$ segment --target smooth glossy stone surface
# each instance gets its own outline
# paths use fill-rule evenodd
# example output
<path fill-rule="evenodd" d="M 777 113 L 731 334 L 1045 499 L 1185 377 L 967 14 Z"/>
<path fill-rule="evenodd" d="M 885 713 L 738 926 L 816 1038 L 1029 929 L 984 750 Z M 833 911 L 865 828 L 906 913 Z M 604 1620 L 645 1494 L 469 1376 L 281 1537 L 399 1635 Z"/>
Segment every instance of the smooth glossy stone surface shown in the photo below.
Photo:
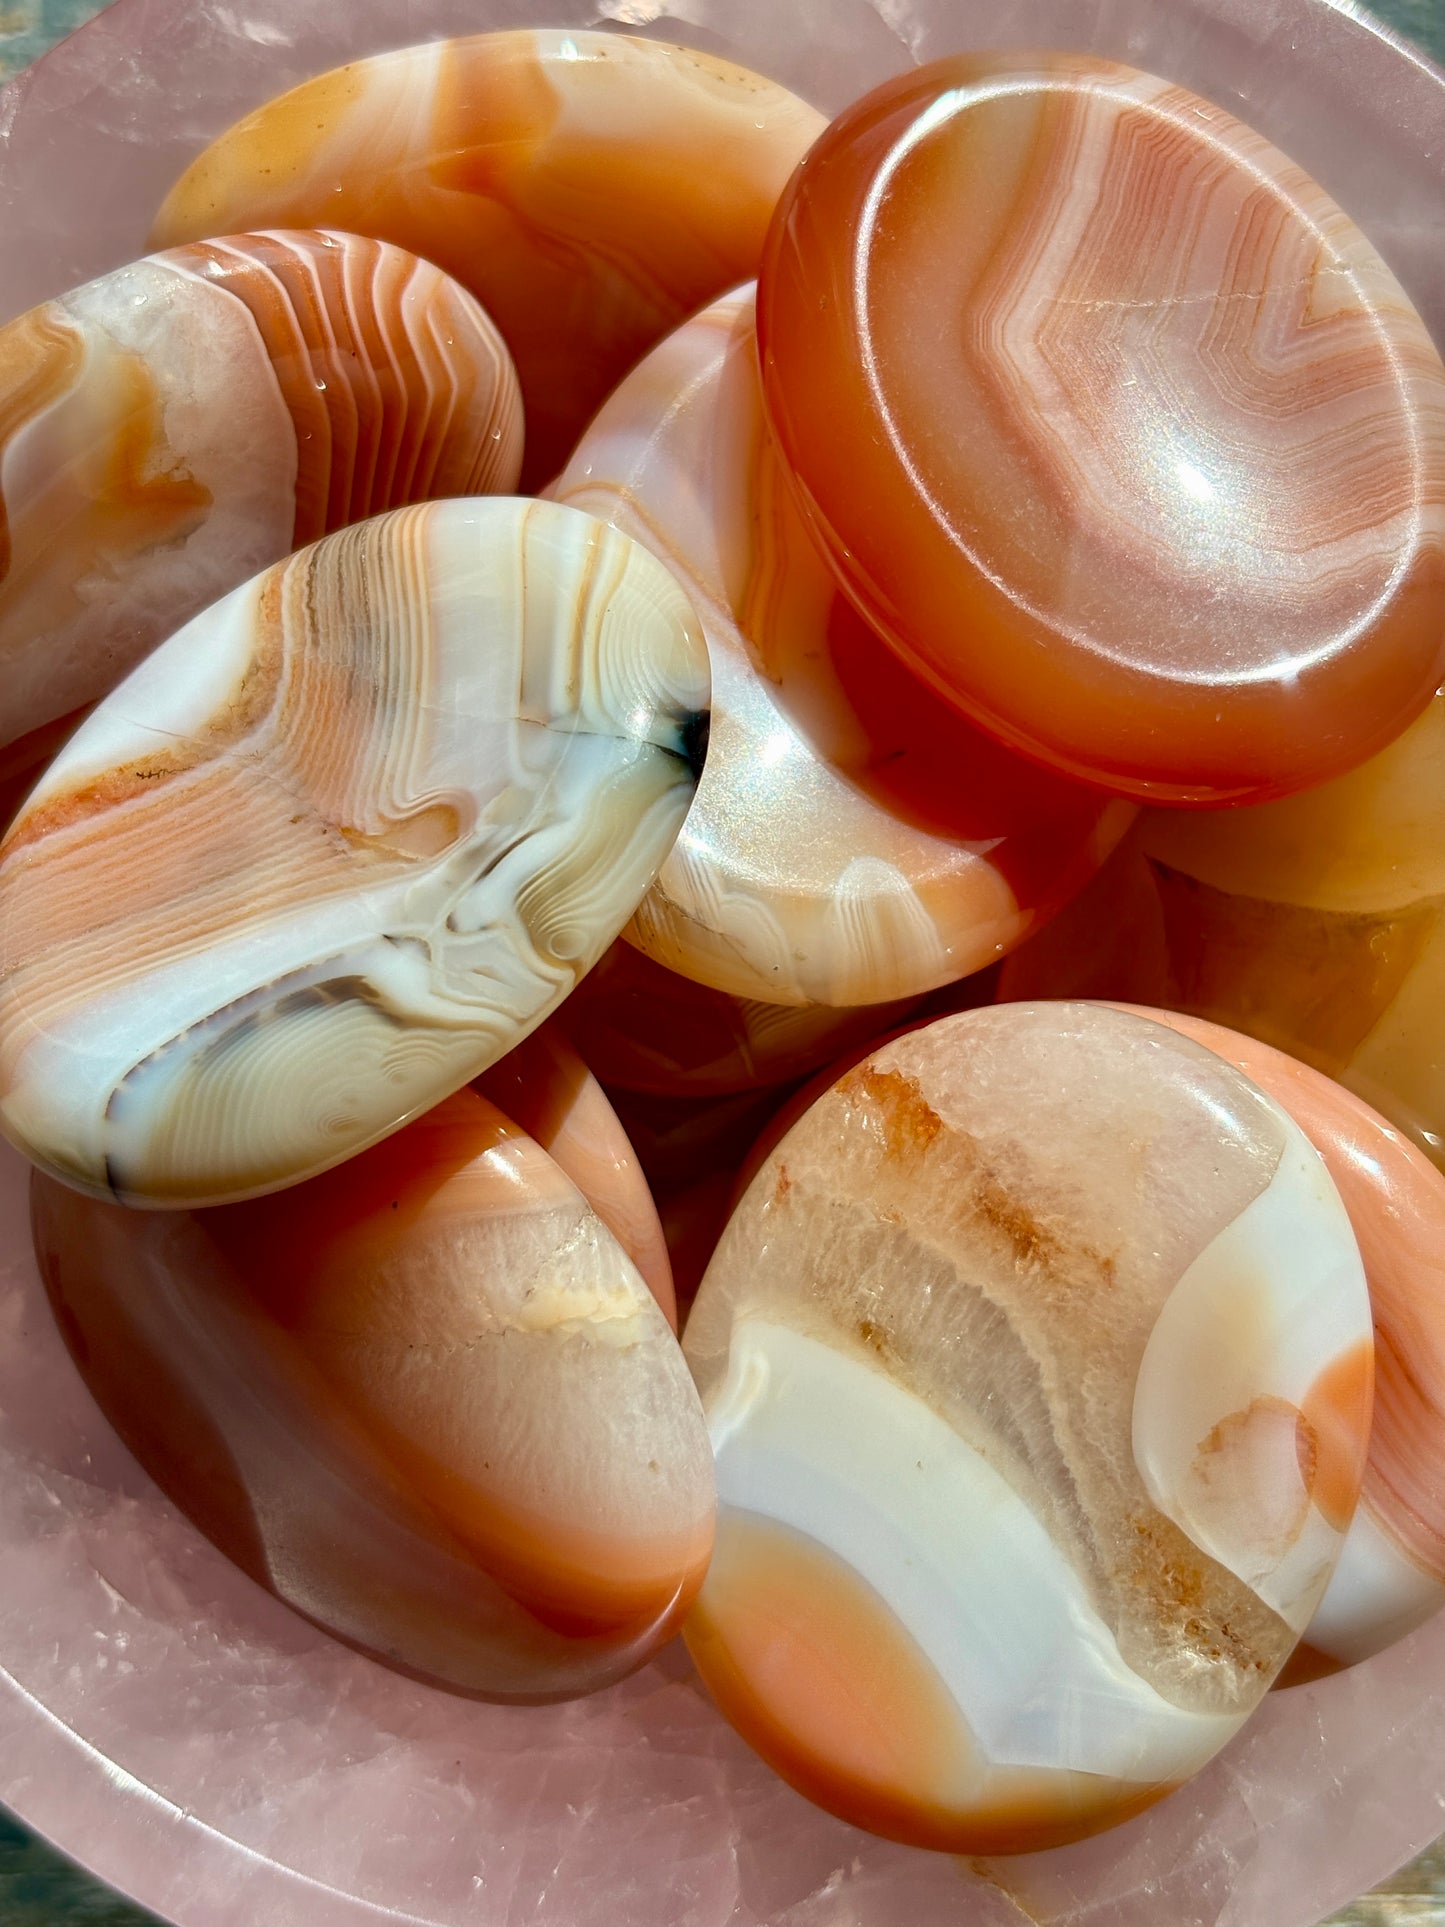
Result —
<path fill-rule="evenodd" d="M 667 1248 L 655 1204 L 631 1141 L 603 1089 L 554 1019 L 521 1042 L 476 1081 L 476 1089 L 510 1117 L 554 1159 L 632 1260 L 675 1331 L 677 1308 Z"/>
<path fill-rule="evenodd" d="M 1165 955 L 1166 986 L 1158 999 L 1263 1039 L 1339 1079 L 1418 1142 L 1438 1164 L 1445 1159 L 1445 695 L 1438 694 L 1424 715 L 1397 742 L 1361 769 L 1313 792 L 1247 811 L 1185 817 L 1153 812 L 1140 827 L 1139 844 L 1147 856 Z"/>
<path fill-rule="evenodd" d="M 315 232 L 234 234 L 149 257 L 33 309 L 0 330 L 0 746 L 102 696 L 149 650 L 217 598 L 297 548 L 347 524 L 411 501 L 512 490 L 520 472 L 523 427 L 517 379 L 501 337 L 472 296 L 425 260 L 356 235 Z"/>
<path fill-rule="evenodd" d="M 38 1163 L 81 1188 L 148 1203 L 220 1203 L 294 1182 L 349 1157 L 488 1067 L 559 1003 L 627 920 L 673 840 L 694 786 L 691 760 L 708 697 L 706 650 L 681 590 L 648 552 L 594 520 L 548 503 L 477 499 L 400 510 L 331 537 L 252 580 L 162 645 L 89 719 L 49 770 L 0 848 L 0 1125 Z"/>
<path fill-rule="evenodd" d="M 1395 744 L 1355 772 L 1294 798 L 1229 812 L 1148 811 L 1089 886 L 1002 965 L 1000 994 L 1006 998 L 1099 997 L 1177 1008 L 1264 1040 L 1345 1084 L 1417 1142 L 1437 1164 L 1445 1160 L 1445 869 L 1445 696 L 1440 696 Z"/>
<path fill-rule="evenodd" d="M 684 1337 L 717 1452 L 719 1511 L 715 1555 L 686 1636 L 718 1704 L 784 1777 L 835 1812 L 898 1839 L 957 1851 L 1006 1852 L 1067 1841 L 1126 1817 L 1199 1769 L 1251 1712 L 1318 1605 L 1359 1492 L 1368 1428 L 1373 1343 L 1362 1266 L 1344 1209 L 1316 1153 L 1290 1118 L 1230 1066 L 1160 1025 L 1098 1006 L 1040 1004 L 971 1011 L 895 1040 L 847 1074 L 786 1136 L 754 1180 L 718 1245 Z"/>
<path fill-rule="evenodd" d="M 713 1482 L 707 1432 L 680 1350 L 636 1268 L 555 1161 L 494 1106 L 466 1090 L 345 1166 L 278 1196 L 204 1213 L 144 1213 L 76 1194 L 37 1171 L 31 1194 L 36 1250 L 58 1320 L 91 1390 L 148 1471 L 207 1535 L 287 1604 L 375 1656 L 454 1690 L 507 1698 L 571 1697 L 632 1671 L 674 1633 L 705 1572 L 713 1529 Z"/>
<path fill-rule="evenodd" d="M 167 196 L 152 236 L 162 246 L 228 227 L 323 222 L 382 236 L 435 261 L 477 294 L 497 321 L 518 365 L 527 411 L 526 486 L 551 480 L 595 408 L 637 357 L 693 310 L 754 273 L 778 191 L 824 124 L 824 116 L 770 80 L 708 53 L 614 34 L 515 30 L 407 48 L 317 76 L 240 121 L 201 155 Z"/>
<path fill-rule="evenodd" d="M 1130 808 L 1021 762 L 965 722 L 900 666 L 838 591 L 794 507 L 763 412 L 751 286 L 734 292 L 677 330 L 626 378 L 588 428 L 549 495 L 609 521 L 653 549 L 683 581 L 705 627 L 714 679 L 707 767 L 681 835 L 627 933 L 633 944 L 671 970 L 735 996 L 777 1004 L 863 1005 L 916 996 L 991 964 L 1089 874 L 1128 824 Z"/>
<path fill-rule="evenodd" d="M 1148 1015 L 1225 1057 L 1291 1114 L 1321 1155 L 1348 1212 L 1365 1267 L 1375 1334 L 1375 1395 L 1363 1489 L 1335 1571 L 1303 1643 L 1328 1660 L 1351 1665 L 1384 1648 L 1420 1624 L 1445 1602 L 1445 1179 L 1411 1142 L 1336 1081 L 1257 1040 L 1189 1016 L 1151 1010 Z"/>
<path fill-rule="evenodd" d="M 188 1927 L 372 1927 L 392 1915 L 414 1927 L 474 1927 L 490 1905 L 500 1927 L 836 1927 L 850 1915 L 868 1927 L 1021 1927 L 1239 1927 L 1311 1927 L 1439 1834 L 1445 1767 L 1445 1616 L 1364 1666 L 1266 1700 L 1231 1746 L 1193 1782 L 1128 1826 L 1051 1854 L 971 1865 L 860 1835 L 801 1800 L 719 1719 L 678 1646 L 611 1691 L 547 1710 L 469 1704 L 376 1666 L 309 1626 L 237 1571 L 177 1513 L 114 1438 L 65 1356 L 32 1270 L 22 1160 L 0 1147 L 0 1797 L 106 1877 Z M 1439 337 L 1445 340 L 1445 251 L 1439 247 L 1445 83 L 1363 14 L 1315 0 L 1112 0 L 690 0 L 685 33 L 836 110 L 888 74 L 959 46 L 1073 45 L 1170 73 L 1259 126 L 1331 189 L 1382 247 Z M 398 40 L 397 0 L 299 6 L 293 0 L 121 0 L 4 93 L 5 165 L 0 170 L 0 301 L 10 313 L 140 254 L 155 206 L 199 145 L 281 88 Z M 638 18 L 637 0 L 518 0 L 506 22 L 492 0 L 408 0 L 405 33 L 417 38 L 532 20 L 554 27 Z"/>
<path fill-rule="evenodd" d="M 834 121 L 781 201 L 760 276 L 759 319 L 768 406 L 816 531 L 850 592 L 905 658 L 1000 739 L 1060 768 L 1153 801 L 1256 801 L 1332 777 L 1383 747 L 1422 710 L 1445 670 L 1445 370 L 1418 315 L 1366 237 L 1298 166 L 1220 106 L 1128 67 L 1074 54 L 961 54 L 881 86 Z"/>
<path fill-rule="evenodd" d="M 910 999 L 875 1007 L 837 1008 L 816 1004 L 797 1006 L 741 998 L 706 987 L 652 960 L 628 942 L 619 941 L 569 998 L 558 1020 L 605 1084 L 665 1096 L 705 1098 L 787 1081 L 809 1071 L 884 1028 L 911 1005 Z"/>

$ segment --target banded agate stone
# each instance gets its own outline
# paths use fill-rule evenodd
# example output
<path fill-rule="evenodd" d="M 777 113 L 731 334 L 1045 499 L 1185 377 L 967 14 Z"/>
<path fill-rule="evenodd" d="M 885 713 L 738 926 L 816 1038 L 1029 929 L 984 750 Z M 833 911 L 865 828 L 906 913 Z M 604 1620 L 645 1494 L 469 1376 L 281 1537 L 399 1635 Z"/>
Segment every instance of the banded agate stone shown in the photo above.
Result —
<path fill-rule="evenodd" d="M 317 232 L 232 234 L 148 257 L 34 309 L 0 329 L 0 747 L 102 696 L 147 652 L 208 604 L 291 551 L 351 522 L 415 500 L 512 490 L 520 472 L 523 427 L 517 378 L 499 334 L 472 296 L 425 260 L 357 235 Z M 35 741 L 33 762 L 51 747 Z"/>
<path fill-rule="evenodd" d="M 677 1308 L 666 1242 L 648 1183 L 626 1132 L 602 1086 L 567 1039 L 556 1019 L 550 1020 L 520 1043 L 475 1082 L 479 1094 L 491 1101 L 543 1148 L 569 1177 L 636 1266 L 675 1331 L 677 1326 Z"/>
<path fill-rule="evenodd" d="M 1375 1394 L 1363 1488 L 1335 1572 L 1303 1639 L 1317 1663 L 1351 1664 L 1370 1656 L 1423 1622 L 1445 1602 L 1445 1337 L 1445 1178 L 1407 1138 L 1336 1081 L 1264 1043 L 1190 1016 L 1155 1010 L 1144 1013 L 1226 1058 L 1290 1113 L 1321 1155 L 1347 1209 L 1365 1267 L 1375 1333 Z"/>
<path fill-rule="evenodd" d="M 670 970 L 737 997 L 774 1004 L 862 1005 L 915 997 L 991 964 L 1089 875 L 1129 822 L 1130 807 L 1022 762 L 959 717 L 899 665 L 839 592 L 794 508 L 763 413 L 751 286 L 725 297 L 671 335 L 624 380 L 586 431 L 549 495 L 607 520 L 652 548 L 684 582 L 704 626 L 713 670 L 709 760 L 683 831 L 626 934 L 633 944 Z"/>
<path fill-rule="evenodd" d="M 1360 1488 L 1369 1413 L 1372 1331 L 1361 1261 L 1337 1192 L 1298 1126 L 1231 1066 L 1163 1026 L 1111 1009 L 1060 1004 L 976 1009 L 890 1042 L 843 1077 L 774 1149 L 734 1213 L 702 1284 L 684 1339 L 716 1448 L 719 1512 L 714 1557 L 686 1636 L 719 1707 L 794 1786 L 843 1817 L 910 1843 L 973 1853 L 1037 1848 L 1092 1832 L 1138 1810 L 1195 1771 L 1238 1729 L 1294 1647 L 1322 1597 Z"/>
<path fill-rule="evenodd" d="M 767 404 L 814 530 L 850 595 L 909 663 L 999 739 L 1049 764 L 1147 801 L 1260 801 L 1333 777 L 1382 748 L 1421 712 L 1445 672 L 1445 367 L 1402 290 L 1360 231 L 1298 166 L 1223 110 L 1173 84 L 1083 54 L 1018 52 L 955 56 L 883 84 L 833 122 L 781 199 L 760 272 L 758 314 Z"/>
<path fill-rule="evenodd" d="M 489 1102 L 464 1089 L 381 1145 L 332 1172 L 274 1197 L 206 1212 L 134 1212 L 33 1175 L 32 1220 L 38 1259 L 60 1326 L 89 1386 L 131 1450 L 193 1522 L 266 1587 L 332 1633 L 438 1685 L 497 1699 L 548 1699 L 591 1691 L 634 1669 L 675 1632 L 707 1564 L 714 1521 L 709 1441 L 695 1390 L 666 1320 L 631 1262 L 556 1163 Z"/>
<path fill-rule="evenodd" d="M 706 649 L 681 589 L 652 555 L 601 523 L 550 503 L 480 498 L 398 510 L 330 537 L 255 578 L 172 637 L 93 713 L 49 770 L 0 847 L 0 1127 L 35 1161 L 80 1188 L 147 1204 L 222 1203 L 296 1182 L 349 1157 L 484 1070 L 558 1005 L 625 923 L 671 844 L 693 791 L 708 692 Z"/>
<path fill-rule="evenodd" d="M 198 158 L 170 193 L 156 221 L 152 242 L 163 246 L 229 227 L 322 222 L 379 235 L 435 261 L 478 295 L 500 326 L 519 369 L 529 425 L 524 487 L 550 482 L 596 407 L 639 356 L 695 309 L 755 273 L 770 214 L 789 174 L 825 124 L 823 116 L 775 83 L 707 53 L 611 33 L 519 30 L 473 35 L 359 60 L 304 83 L 238 122 Z"/>

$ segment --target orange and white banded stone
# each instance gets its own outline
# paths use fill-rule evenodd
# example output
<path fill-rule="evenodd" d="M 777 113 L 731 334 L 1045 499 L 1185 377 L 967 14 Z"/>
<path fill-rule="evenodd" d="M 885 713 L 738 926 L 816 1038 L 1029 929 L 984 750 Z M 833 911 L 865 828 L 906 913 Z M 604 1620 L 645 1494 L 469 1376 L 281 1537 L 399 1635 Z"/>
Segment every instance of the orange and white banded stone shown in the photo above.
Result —
<path fill-rule="evenodd" d="M 683 325 L 625 378 L 586 431 L 549 496 L 604 518 L 653 549 L 683 581 L 704 625 L 713 669 L 713 698 L 707 767 L 680 837 L 626 935 L 666 968 L 733 996 L 770 1004 L 856 1006 L 914 997 L 990 965 L 1090 874 L 1130 822 L 1130 807 L 1020 760 L 974 728 L 901 667 L 842 596 L 794 507 L 764 415 L 754 325 L 754 289 L 746 286 Z"/>
<path fill-rule="evenodd" d="M 639 1273 L 557 1164 L 497 1108 L 465 1089 L 353 1162 L 277 1196 L 208 1212 L 135 1212 L 33 1176 L 32 1222 L 38 1258 L 60 1325 L 96 1398 L 145 1467 L 202 1530 L 290 1606 L 381 1659 L 455 1690 L 503 1699 L 549 1699 L 591 1691 L 634 1669 L 675 1632 L 707 1566 L 713 1531 L 713 1477 L 706 1425 L 679 1346 Z"/>
<path fill-rule="evenodd" d="M 1362 1493 L 1333 1577 L 1305 1635 L 1305 1644 L 1324 1659 L 1347 1665 L 1370 1656 L 1430 1617 L 1445 1601 L 1445 1179 L 1411 1141 L 1335 1080 L 1266 1044 L 1195 1017 L 1154 1010 L 1141 1013 L 1165 1023 L 1232 1062 L 1290 1113 L 1323 1158 L 1350 1217 L 1365 1268 L 1375 1331 L 1376 1371 L 1373 1413 Z"/>
<path fill-rule="evenodd" d="M 329 537 L 250 581 L 163 644 L 90 716 L 49 769 L 0 847 L 0 1127 L 34 1160 L 80 1188 L 146 1203 L 221 1203 L 296 1182 L 353 1155 L 484 1070 L 554 1009 L 625 924 L 671 844 L 692 794 L 708 692 L 706 648 L 681 588 L 655 557 L 602 523 L 551 503 L 478 497 L 399 510 Z"/>
<path fill-rule="evenodd" d="M 891 1041 L 842 1077 L 773 1150 L 734 1213 L 705 1276 L 684 1337 L 717 1453 L 717 1550 L 686 1636 L 720 1708 L 792 1784 L 842 1817 L 911 1843 L 972 1853 L 1044 1847 L 1111 1825 L 1191 1775 L 1241 1726 L 1319 1606 L 1355 1505 L 1364 1465 L 1373 1356 L 1365 1277 L 1347 1216 L 1320 1159 L 1293 1120 L 1230 1065 L 1160 1024 L 1101 1006 L 1019 1005 L 969 1011 Z"/>
<path fill-rule="evenodd" d="M 1288 157 L 1216 105 L 1168 81 L 1080 53 L 996 52 L 954 56 L 888 82 L 844 111 L 810 152 L 780 202 L 759 277 L 758 318 L 768 408 L 810 519 L 847 591 L 908 662 L 985 728 L 1030 756 L 1123 793 L 1162 803 L 1252 801 L 1303 789 L 1364 761 L 1411 723 L 1445 676 L 1445 369 L 1422 321 L 1365 235 Z"/>
<path fill-rule="evenodd" d="M 296 548 L 391 507 L 432 498 L 512 490 L 520 472 L 523 418 L 515 373 L 499 333 L 473 297 L 434 266 L 394 247 L 346 233 L 240 233 L 151 255 L 30 311 L 0 330 L 0 747 L 102 696 L 148 651 L 213 601 Z"/>
<path fill-rule="evenodd" d="M 239 121 L 200 156 L 170 192 L 151 237 L 160 246 L 239 226 L 323 223 L 381 236 L 438 263 L 479 296 L 502 330 L 519 369 L 529 425 L 524 485 L 536 488 L 554 477 L 592 413 L 638 357 L 698 307 L 755 274 L 768 222 L 783 184 L 826 122 L 821 114 L 772 81 L 710 54 L 659 42 L 601 32 L 514 30 L 412 47 L 355 62 L 310 80 Z"/>

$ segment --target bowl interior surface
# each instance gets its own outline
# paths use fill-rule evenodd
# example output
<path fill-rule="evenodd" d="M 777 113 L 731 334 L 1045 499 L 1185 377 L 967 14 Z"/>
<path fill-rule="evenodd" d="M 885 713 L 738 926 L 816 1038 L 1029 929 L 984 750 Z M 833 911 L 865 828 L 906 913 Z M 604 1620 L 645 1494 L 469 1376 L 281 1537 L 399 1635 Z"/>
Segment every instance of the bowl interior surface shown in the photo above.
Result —
<path fill-rule="evenodd" d="M 1275 1696 L 1207 1772 L 1147 1815 L 1091 1843 L 1012 1861 L 967 1863 L 880 1843 L 815 1811 L 763 1767 L 713 1712 L 680 1646 L 616 1689 L 571 1706 L 512 1710 L 462 1702 L 395 1675 L 324 1637 L 233 1569 L 167 1502 L 108 1431 L 54 1331 L 30 1251 L 24 1165 L 0 1148 L 0 1798 L 104 1878 L 187 1927 L 354 1927 L 387 1920 L 445 1927 L 1018 1927 L 1306 1927 L 1428 1844 L 1445 1819 L 1445 1615 L 1375 1661 L 1329 1681 Z M 770 73 L 831 112 L 888 74 L 952 50 L 1009 45 L 1084 47 L 1178 79 L 1240 114 L 1306 166 L 1364 226 L 1445 341 L 1445 77 L 1383 32 L 1326 0 L 681 0 L 615 0 L 603 10 L 559 0 L 121 0 L 0 93 L 0 319 L 139 254 L 161 195 L 193 154 L 236 116 L 298 80 L 356 55 L 490 25 L 615 26 L 714 49 Z"/>

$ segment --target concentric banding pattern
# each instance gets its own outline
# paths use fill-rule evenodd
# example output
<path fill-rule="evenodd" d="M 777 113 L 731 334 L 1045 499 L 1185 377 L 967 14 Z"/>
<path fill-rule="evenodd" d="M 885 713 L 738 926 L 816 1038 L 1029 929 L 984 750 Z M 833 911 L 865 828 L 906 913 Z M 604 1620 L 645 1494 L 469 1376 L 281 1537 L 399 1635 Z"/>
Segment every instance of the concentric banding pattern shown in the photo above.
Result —
<path fill-rule="evenodd" d="M 808 156 L 781 203 L 760 277 L 759 325 L 769 410 L 841 580 L 904 656 L 1004 742 L 1122 792 L 1159 801 L 1251 801 L 1306 787 L 1364 760 L 1418 715 L 1445 670 L 1445 368 L 1419 317 L 1364 235 L 1288 158 L 1219 108 L 1170 83 L 1079 54 L 959 55 L 886 84 L 842 114 Z"/>
<path fill-rule="evenodd" d="M 592 413 L 637 358 L 680 321 L 729 287 L 754 275 L 772 208 L 791 171 L 826 124 L 823 116 L 772 81 L 701 51 L 604 32 L 518 31 L 469 36 L 380 55 L 311 79 L 240 121 L 202 154 L 169 193 L 151 239 L 161 246 L 235 228 L 323 222 L 382 236 L 440 264 L 479 296 L 502 330 L 519 369 L 528 417 L 527 488 L 552 480 Z"/>
<path fill-rule="evenodd" d="M 604 518 L 653 549 L 680 576 L 701 615 L 713 664 L 714 692 L 707 768 L 681 836 L 628 931 L 630 941 L 666 968 L 730 995 L 776 1005 L 863 1005 L 916 996 L 990 964 L 1025 933 L 1039 908 L 1089 873 L 1129 821 L 1129 809 L 1012 760 L 919 688 L 911 699 L 893 662 L 874 662 L 866 691 L 846 689 L 832 656 L 840 629 L 855 622 L 794 510 L 763 415 L 751 289 L 737 290 L 674 332 L 618 387 L 584 435 L 549 495 Z M 947 789 L 947 829 L 920 822 L 913 788 Z M 790 711 L 800 677 L 806 679 L 812 729 Z M 886 770 L 892 794 L 878 794 L 879 770 Z"/>
<path fill-rule="evenodd" d="M 475 299 L 436 268 L 392 246 L 350 235 L 316 232 L 238 234 L 146 258 L 29 312 L 0 333 L 0 745 L 103 695 L 148 650 L 215 599 L 289 552 L 333 530 L 405 502 L 512 489 L 521 465 L 522 417 L 516 377 L 501 338 Z"/>
<path fill-rule="evenodd" d="M 718 1702 L 790 1780 L 838 1813 L 908 1841 L 969 1852 L 1043 1846 L 1110 1824 L 1193 1772 L 1244 1722 L 1320 1601 L 1360 1487 L 1369 1417 L 1371 1323 L 1360 1258 L 1338 1195 L 1299 1127 L 1231 1066 L 1155 1023 L 1092 1006 L 1042 1004 L 977 1010 L 894 1040 L 847 1074 L 795 1125 L 760 1170 L 725 1232 L 696 1301 L 684 1341 L 706 1408 L 718 1461 L 719 1545 L 688 1638 Z"/>
<path fill-rule="evenodd" d="M 236 591 L 157 650 L 90 718 L 48 772 L 0 850 L 0 1124 L 31 1157 L 81 1187 L 151 1202 L 212 1202 L 282 1186 L 341 1161 L 475 1075 L 548 1014 L 609 943 L 653 878 L 687 808 L 708 684 L 705 648 L 681 589 L 654 558 L 603 524 L 552 504 L 480 498 L 397 511 L 323 540 Z"/>

